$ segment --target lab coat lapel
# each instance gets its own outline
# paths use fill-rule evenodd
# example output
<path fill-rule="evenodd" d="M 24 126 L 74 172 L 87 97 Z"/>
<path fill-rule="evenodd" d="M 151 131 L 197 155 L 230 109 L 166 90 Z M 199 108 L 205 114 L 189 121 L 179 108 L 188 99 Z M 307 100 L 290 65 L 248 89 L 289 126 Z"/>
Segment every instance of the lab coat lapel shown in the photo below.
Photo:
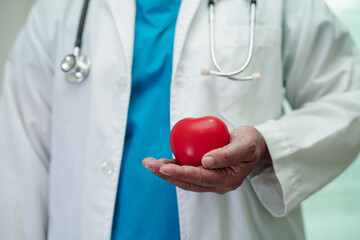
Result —
<path fill-rule="evenodd" d="M 189 28 L 201 0 L 182 0 L 182 1 L 176 25 L 173 56 L 173 71 L 172 73 L 173 77 L 177 69 L 181 55 L 184 45 Z"/>
<path fill-rule="evenodd" d="M 135 0 L 126 0 L 122 1 L 118 0 L 105 0 L 109 8 L 109 10 L 114 20 L 116 27 L 116 29 L 119 35 L 122 46 L 124 50 L 129 71 L 131 71 L 132 60 L 133 56 L 134 35 L 135 29 L 135 19 L 136 7 Z"/>
<path fill-rule="evenodd" d="M 134 36 L 135 28 L 135 23 L 136 5 L 134 0 L 127 1 L 111 0 L 105 0 L 114 19 L 119 36 L 126 55 L 126 59 L 130 71 L 131 68 L 133 53 Z M 173 56 L 173 75 L 176 70 L 180 59 L 182 50 L 184 45 L 189 27 L 198 7 L 201 0 L 182 0 L 175 31 L 174 51 Z"/>

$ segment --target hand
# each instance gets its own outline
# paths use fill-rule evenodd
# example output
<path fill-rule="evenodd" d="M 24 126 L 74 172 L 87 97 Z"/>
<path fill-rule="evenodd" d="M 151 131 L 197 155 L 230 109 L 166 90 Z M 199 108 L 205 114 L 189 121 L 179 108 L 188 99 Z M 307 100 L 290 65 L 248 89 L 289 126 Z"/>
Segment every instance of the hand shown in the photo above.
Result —
<path fill-rule="evenodd" d="M 148 169 L 158 176 L 182 189 L 197 192 L 213 192 L 221 194 L 237 189 L 257 165 L 261 163 L 271 163 L 271 158 L 264 139 L 260 133 L 253 127 L 248 126 L 245 126 L 234 129 L 230 134 L 230 143 L 224 147 L 210 151 L 202 159 L 202 166 L 197 167 L 189 166 L 181 166 L 177 164 L 176 160 L 147 158 L 143 160 L 143 165 Z"/>

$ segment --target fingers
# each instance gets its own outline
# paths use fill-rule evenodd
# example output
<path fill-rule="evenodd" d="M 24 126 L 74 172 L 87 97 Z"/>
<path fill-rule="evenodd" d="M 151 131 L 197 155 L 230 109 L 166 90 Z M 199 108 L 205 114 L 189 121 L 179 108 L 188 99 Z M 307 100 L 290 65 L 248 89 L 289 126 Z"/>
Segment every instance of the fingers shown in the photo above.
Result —
<path fill-rule="evenodd" d="M 180 180 L 167 175 L 165 175 L 159 172 L 154 172 L 155 175 L 178 187 L 184 190 L 198 192 L 211 192 L 222 193 L 220 190 L 214 187 L 209 187 L 201 186 L 194 184 L 193 183 Z"/>
<path fill-rule="evenodd" d="M 151 171 L 157 176 L 178 187 L 184 190 L 198 192 L 213 192 L 221 194 L 226 192 L 221 189 L 218 189 L 214 187 L 212 187 L 200 186 L 193 183 L 184 181 L 174 178 L 171 176 L 163 174 L 159 171 L 161 167 L 166 165 L 168 164 L 175 165 L 176 161 L 175 159 L 170 160 L 168 159 L 161 159 L 157 160 L 153 158 L 147 158 L 143 160 L 143 165 Z"/>
<path fill-rule="evenodd" d="M 202 167 L 185 166 L 181 166 L 174 164 L 168 164 L 161 167 L 159 171 L 161 173 L 183 181 L 189 182 L 197 185 L 209 187 L 219 187 L 224 186 L 227 182 L 227 177 L 226 170 L 209 170 Z"/>
<path fill-rule="evenodd" d="M 178 162 L 174 159 L 166 159 L 164 158 L 157 160 L 155 158 L 149 157 L 143 160 L 142 164 L 151 171 L 155 171 L 154 170 L 158 171 L 161 166 L 165 164 L 171 164 L 169 163 L 175 164 Z"/>
<path fill-rule="evenodd" d="M 202 167 L 184 166 L 176 165 L 175 160 L 171 160 L 163 159 L 158 160 L 151 158 L 144 160 L 144 165 L 156 175 L 161 177 L 174 184 L 174 180 L 192 184 L 196 185 L 196 186 L 226 190 L 229 191 L 229 189 L 237 188 L 241 183 L 246 176 L 242 176 L 231 169 L 233 168 L 226 168 L 210 170 Z M 185 188 L 182 184 L 180 187 L 184 189 Z M 173 181 L 169 181 L 171 178 Z M 192 188 L 192 185 L 188 186 Z"/>
<path fill-rule="evenodd" d="M 235 129 L 231 134 L 231 139 L 229 144 L 221 148 L 211 151 L 204 155 L 202 162 L 202 166 L 197 167 L 189 166 L 181 166 L 177 164 L 176 160 L 147 158 L 143 160 L 143 165 L 156 175 L 173 184 L 183 189 L 198 192 L 210 192 L 223 193 L 237 189 L 246 177 L 258 163 L 262 153 L 261 139 L 257 130 L 252 127 L 246 126 Z"/>
<path fill-rule="evenodd" d="M 221 194 L 237 189 L 241 184 L 243 179 L 239 182 L 238 180 L 233 182 L 234 178 L 226 171 L 231 169 L 208 170 L 201 167 L 184 166 L 180 166 L 172 164 L 162 165 L 159 172 L 163 176 L 159 176 L 167 181 L 185 190 L 193 191 L 198 192 L 212 192 L 216 193 Z"/>
<path fill-rule="evenodd" d="M 234 166 L 243 163 L 254 161 L 259 158 L 260 151 L 258 141 L 258 137 L 255 132 L 247 135 L 241 138 L 237 135 L 231 139 L 231 142 L 227 145 L 221 148 L 213 150 L 204 155 L 202 159 L 202 165 L 204 168 L 211 169 L 224 168 Z"/>

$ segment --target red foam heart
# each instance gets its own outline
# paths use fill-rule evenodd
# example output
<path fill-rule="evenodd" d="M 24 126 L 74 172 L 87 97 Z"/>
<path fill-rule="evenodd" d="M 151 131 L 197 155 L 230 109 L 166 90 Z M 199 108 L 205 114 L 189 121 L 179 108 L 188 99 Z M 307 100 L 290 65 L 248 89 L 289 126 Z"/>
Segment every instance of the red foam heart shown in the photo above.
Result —
<path fill-rule="evenodd" d="M 170 144 L 175 157 L 180 165 L 200 166 L 202 157 L 209 151 L 225 146 L 229 143 L 230 135 L 227 126 L 220 119 L 210 116 L 197 118 L 185 118 L 176 123 L 171 132 L 170 137 Z"/>

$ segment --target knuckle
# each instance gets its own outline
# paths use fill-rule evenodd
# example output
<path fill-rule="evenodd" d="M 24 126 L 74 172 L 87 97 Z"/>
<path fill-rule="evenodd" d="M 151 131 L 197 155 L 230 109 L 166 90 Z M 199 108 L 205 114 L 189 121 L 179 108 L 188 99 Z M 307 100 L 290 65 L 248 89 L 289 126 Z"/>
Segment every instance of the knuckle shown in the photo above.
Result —
<path fill-rule="evenodd" d="M 195 191 L 194 186 L 193 184 L 188 184 L 188 190 L 191 191 Z"/>
<path fill-rule="evenodd" d="M 163 158 L 159 158 L 161 159 L 156 160 L 162 163 L 166 161 L 168 159 Z"/>
<path fill-rule="evenodd" d="M 251 140 L 247 142 L 245 146 L 246 148 L 246 152 L 248 156 L 252 157 L 256 157 L 258 153 L 258 151 L 257 142 L 255 140 Z"/>
<path fill-rule="evenodd" d="M 252 155 L 256 153 L 257 151 L 257 145 L 254 144 L 256 143 L 251 143 L 249 147 L 249 153 Z"/>
<path fill-rule="evenodd" d="M 254 151 L 256 150 L 256 146 L 257 144 L 256 140 L 255 140 L 251 138 L 250 138 L 246 141 L 245 145 L 249 152 Z"/>
<path fill-rule="evenodd" d="M 227 151 L 224 151 L 223 149 L 219 152 L 218 156 L 220 165 L 221 163 L 222 165 L 227 163 L 228 155 Z"/>
<path fill-rule="evenodd" d="M 183 175 L 190 176 L 191 176 L 191 182 L 198 185 L 202 183 L 203 183 L 204 179 L 203 174 L 203 172 L 201 168 L 199 169 L 189 168 L 185 168 L 185 174 Z"/>
<path fill-rule="evenodd" d="M 195 184 L 200 184 L 204 182 L 204 178 L 202 172 L 204 171 L 200 170 L 199 172 L 196 172 Z"/>
<path fill-rule="evenodd" d="M 221 162 L 224 164 L 222 165 L 228 166 L 232 165 L 232 164 L 236 159 L 237 156 L 235 151 L 230 149 L 222 151 L 221 158 Z"/>

